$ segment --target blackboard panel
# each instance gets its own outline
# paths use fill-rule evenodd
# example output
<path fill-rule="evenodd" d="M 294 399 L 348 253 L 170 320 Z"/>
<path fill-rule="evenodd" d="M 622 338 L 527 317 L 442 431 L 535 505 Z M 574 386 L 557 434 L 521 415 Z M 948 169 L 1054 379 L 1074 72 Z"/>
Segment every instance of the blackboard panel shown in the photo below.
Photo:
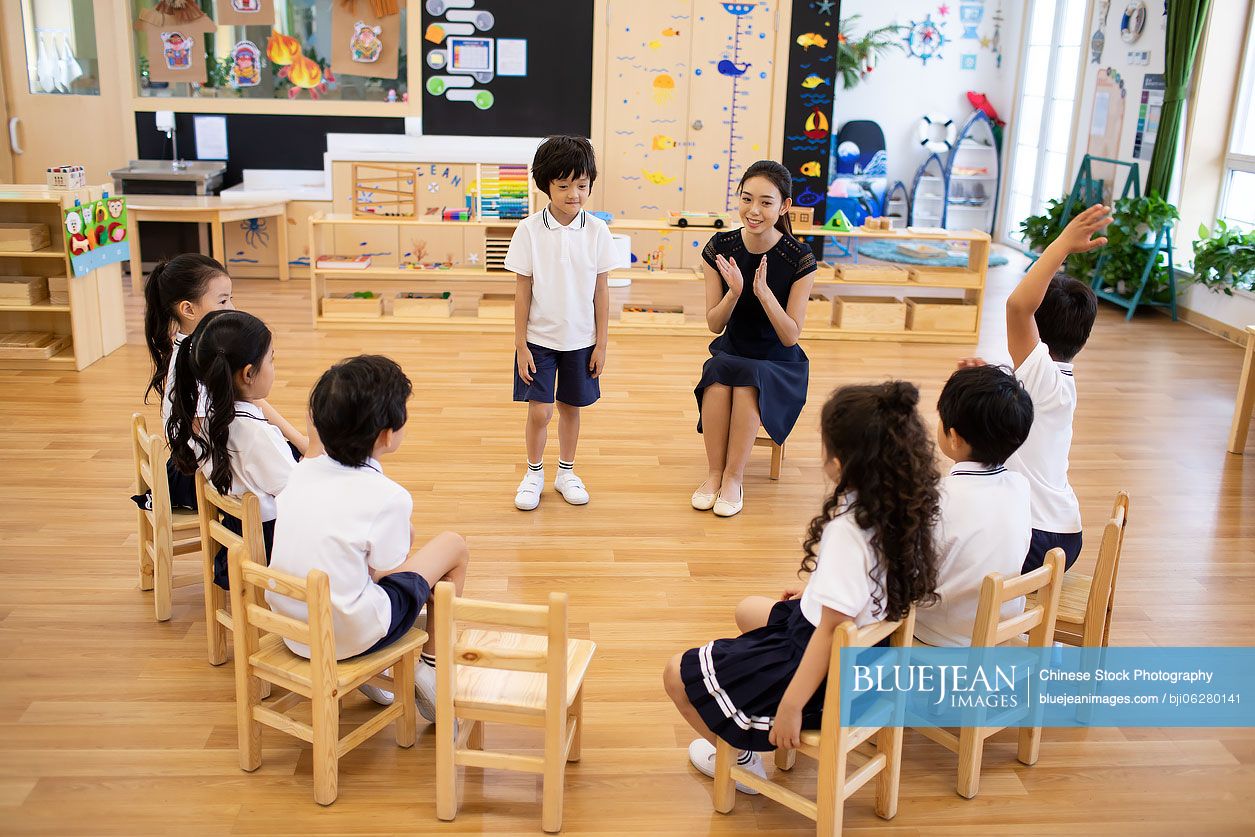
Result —
<path fill-rule="evenodd" d="M 474 102 L 449 100 L 447 93 L 432 94 L 433 85 L 439 87 L 443 78 L 460 76 L 449 71 L 448 36 L 438 44 L 425 38 L 421 45 L 423 65 L 422 116 L 424 134 L 533 137 L 560 134 L 589 135 L 591 122 L 593 18 L 593 0 L 549 0 L 526 2 L 519 0 L 475 0 L 473 9 L 445 9 L 442 0 L 424 0 L 422 26 L 426 34 L 432 25 L 440 27 L 450 23 L 447 14 L 489 12 L 493 18 L 492 27 L 456 37 L 493 39 L 493 75 L 490 81 L 473 80 L 472 86 L 447 89 L 491 92 L 492 106 L 481 110 Z M 496 39 L 526 39 L 526 76 L 501 75 L 498 70 Z M 428 56 L 438 52 L 445 66 L 436 70 Z"/>

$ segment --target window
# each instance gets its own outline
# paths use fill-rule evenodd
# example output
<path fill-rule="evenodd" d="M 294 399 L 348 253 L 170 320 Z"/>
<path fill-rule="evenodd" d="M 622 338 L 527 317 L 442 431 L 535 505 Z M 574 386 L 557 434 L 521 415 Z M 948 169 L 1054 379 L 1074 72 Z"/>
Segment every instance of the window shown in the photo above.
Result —
<path fill-rule="evenodd" d="M 74 0 L 55 2 L 51 0 L 24 0 L 21 6 L 29 90 L 33 94 L 99 95 L 99 76 L 96 45 L 94 12 L 91 0 Z"/>
<path fill-rule="evenodd" d="M 1049 199 L 1060 197 L 1068 187 L 1067 159 L 1071 143 L 1078 73 L 1081 65 L 1086 15 L 1086 0 L 1030 0 L 1026 16 L 1025 51 L 1016 112 L 1018 125 L 1014 127 L 1014 142 L 1009 154 L 1008 191 L 1003 227 L 1004 237 L 1012 242 L 1020 242 L 1019 225 L 1022 220 L 1041 211 Z"/>
<path fill-rule="evenodd" d="M 1248 26 L 1248 39 L 1245 49 L 1240 88 L 1235 104 L 1229 147 L 1225 159 L 1225 171 L 1221 188 L 1220 204 L 1217 217 L 1232 225 L 1237 225 L 1245 229 L 1255 229 L 1255 25 Z"/>

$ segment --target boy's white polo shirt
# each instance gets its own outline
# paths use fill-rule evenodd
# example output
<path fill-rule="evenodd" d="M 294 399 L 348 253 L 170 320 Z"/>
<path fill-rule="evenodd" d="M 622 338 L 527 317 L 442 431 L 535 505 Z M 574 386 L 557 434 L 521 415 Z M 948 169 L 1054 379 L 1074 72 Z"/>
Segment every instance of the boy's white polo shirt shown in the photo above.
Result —
<path fill-rule="evenodd" d="M 527 341 L 558 352 L 583 349 L 596 344 L 596 327 L 593 302 L 597 276 L 620 266 L 609 230 L 603 220 L 581 210 L 569 225 L 561 225 L 546 207 L 519 222 L 508 249 L 504 264 L 506 269 L 532 279 L 531 303 L 527 331 Z"/>
<path fill-rule="evenodd" d="M 290 447 L 279 429 L 268 422 L 258 407 L 250 402 L 238 401 L 234 404 L 235 415 L 229 427 L 228 450 L 232 478 L 231 495 L 238 497 L 250 491 L 258 497 L 262 522 L 274 520 L 276 516 L 276 497 L 285 487 L 296 463 Z M 212 476 L 212 461 L 207 461 L 200 466 L 207 479 Z"/>
<path fill-rule="evenodd" d="M 1031 541 L 1029 485 L 1023 476 L 1002 466 L 991 466 L 973 462 L 959 462 L 941 483 L 941 514 L 937 531 L 938 567 L 936 591 L 940 600 L 929 606 L 916 607 L 915 635 L 930 645 L 951 647 L 970 646 L 983 580 L 992 571 L 1011 577 L 1019 575 Z M 1010 618 L 1024 611 L 1023 597 L 1003 604 L 1001 618 Z"/>
<path fill-rule="evenodd" d="M 1073 434 L 1073 420 L 1077 399 L 1072 364 L 1053 361 L 1045 343 L 1040 342 L 1014 372 L 1033 401 L 1034 415 L 1031 430 L 1024 444 L 1007 460 L 1007 466 L 1025 476 L 1031 489 L 1033 528 L 1059 534 L 1082 532 L 1079 504 L 1068 478 L 1070 448 Z"/>
<path fill-rule="evenodd" d="M 313 569 L 323 570 L 329 578 L 337 660 L 365 652 L 386 634 L 391 622 L 391 601 L 386 591 L 371 578 L 370 570 L 390 571 L 405 561 L 410 551 L 411 494 L 382 473 L 379 462 L 372 458 L 360 467 L 345 466 L 327 455 L 304 459 L 295 466 L 284 491 L 279 496 L 271 568 L 303 578 Z M 273 611 L 303 620 L 308 618 L 305 604 L 270 591 L 265 596 Z M 288 641 L 288 647 L 298 655 L 309 657 L 309 647 Z"/>

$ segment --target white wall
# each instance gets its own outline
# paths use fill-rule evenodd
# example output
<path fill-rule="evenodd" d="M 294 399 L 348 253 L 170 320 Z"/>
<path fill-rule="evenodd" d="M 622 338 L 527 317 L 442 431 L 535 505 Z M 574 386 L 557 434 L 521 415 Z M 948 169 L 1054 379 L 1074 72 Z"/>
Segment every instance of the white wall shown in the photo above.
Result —
<path fill-rule="evenodd" d="M 908 25 L 931 14 L 934 22 L 945 22 L 942 31 L 947 38 L 939 57 L 925 63 L 901 50 L 888 55 L 854 89 L 846 90 L 835 84 L 835 130 L 851 119 L 867 119 L 879 123 L 884 131 L 888 156 L 889 181 L 901 180 L 909 186 L 916 169 L 927 155 L 918 145 L 917 124 L 924 113 L 942 113 L 961 123 L 973 111 L 965 96 L 968 90 L 985 93 L 1002 118 L 1007 121 L 1011 112 L 1023 12 L 1023 0 L 951 0 L 947 4 L 932 0 L 842 0 L 840 17 L 860 16 L 851 29 L 854 35 L 888 24 Z M 993 54 L 976 41 L 962 38 L 966 26 L 960 23 L 960 7 L 978 6 L 984 9 L 984 20 L 976 27 L 980 35 L 992 35 L 994 12 L 1001 6 L 1004 19 L 1001 27 L 1002 67 L 996 67 Z M 961 70 L 962 54 L 976 54 L 976 70 Z M 940 5 L 948 6 L 949 13 L 943 17 L 937 14 Z"/>

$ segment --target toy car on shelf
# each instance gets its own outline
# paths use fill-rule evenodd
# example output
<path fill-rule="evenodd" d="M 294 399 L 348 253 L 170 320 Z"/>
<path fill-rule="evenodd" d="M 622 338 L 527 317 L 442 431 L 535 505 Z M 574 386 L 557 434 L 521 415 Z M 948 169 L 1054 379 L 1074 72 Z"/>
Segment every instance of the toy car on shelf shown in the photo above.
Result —
<path fill-rule="evenodd" d="M 686 211 L 673 211 L 668 213 L 668 220 L 670 225 L 685 228 L 690 226 L 699 227 L 712 227 L 716 229 L 721 229 L 727 225 L 726 217 L 723 213 Z"/>

